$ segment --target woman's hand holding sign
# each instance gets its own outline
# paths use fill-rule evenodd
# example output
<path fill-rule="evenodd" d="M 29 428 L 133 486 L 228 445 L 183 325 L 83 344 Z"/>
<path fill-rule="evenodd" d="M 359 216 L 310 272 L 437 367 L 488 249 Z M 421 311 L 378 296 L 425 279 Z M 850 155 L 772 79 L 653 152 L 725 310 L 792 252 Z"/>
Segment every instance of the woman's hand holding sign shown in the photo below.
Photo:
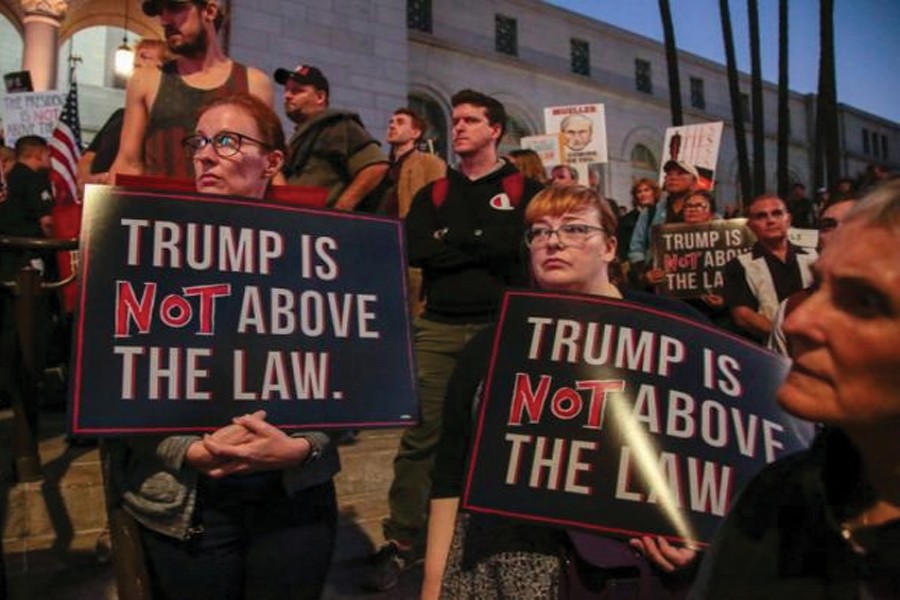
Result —
<path fill-rule="evenodd" d="M 255 413 L 238 417 L 233 420 L 233 424 L 204 437 L 201 443 L 205 451 L 217 463 L 203 472 L 212 477 L 220 477 L 233 474 L 283 469 L 301 463 L 306 460 L 312 450 L 310 442 L 304 438 L 293 438 L 274 426 L 265 421 L 266 411 L 259 411 Z M 246 433 L 242 436 L 236 432 L 232 427 L 238 427 Z"/>
<path fill-rule="evenodd" d="M 669 573 L 690 566 L 697 556 L 696 550 L 688 547 L 678 547 L 671 544 L 663 537 L 643 536 L 629 540 L 629 545 L 636 551 L 643 555 L 660 569 Z"/>

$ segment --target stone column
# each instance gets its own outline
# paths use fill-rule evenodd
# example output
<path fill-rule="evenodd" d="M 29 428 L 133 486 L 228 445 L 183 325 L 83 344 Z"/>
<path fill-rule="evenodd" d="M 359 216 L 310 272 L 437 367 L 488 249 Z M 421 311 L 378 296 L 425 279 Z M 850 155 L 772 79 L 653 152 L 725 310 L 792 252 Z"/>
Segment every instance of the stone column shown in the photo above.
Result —
<path fill-rule="evenodd" d="M 35 91 L 44 91 L 56 87 L 59 28 L 68 8 L 68 0 L 20 0 L 25 13 L 24 22 L 24 46 L 22 68 L 29 71 Z"/>

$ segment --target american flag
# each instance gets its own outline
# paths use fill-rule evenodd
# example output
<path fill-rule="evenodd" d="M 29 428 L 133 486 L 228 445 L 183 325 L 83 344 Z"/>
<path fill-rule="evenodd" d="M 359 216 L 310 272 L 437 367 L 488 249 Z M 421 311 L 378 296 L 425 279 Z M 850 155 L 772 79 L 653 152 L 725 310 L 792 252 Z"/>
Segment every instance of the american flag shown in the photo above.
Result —
<path fill-rule="evenodd" d="M 73 200 L 78 201 L 79 197 L 77 190 L 77 164 L 82 152 L 80 118 L 79 120 L 77 85 L 75 80 L 72 76 L 69 92 L 59 120 L 53 132 L 50 144 L 51 169 L 56 173 Z"/>

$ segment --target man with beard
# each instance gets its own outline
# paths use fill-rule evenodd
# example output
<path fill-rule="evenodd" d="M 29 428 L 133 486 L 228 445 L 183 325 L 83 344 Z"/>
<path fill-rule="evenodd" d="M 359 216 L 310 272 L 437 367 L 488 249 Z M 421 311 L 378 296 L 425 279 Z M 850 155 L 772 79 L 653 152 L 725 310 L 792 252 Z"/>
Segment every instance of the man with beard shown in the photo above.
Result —
<path fill-rule="evenodd" d="M 297 125 L 289 142 L 289 155 L 285 163 L 284 174 L 291 185 L 322 187 L 328 189 L 327 206 L 340 210 L 372 212 L 376 210 L 384 192 L 385 175 L 388 170 L 388 164 L 376 141 L 367 131 L 356 113 L 330 107 L 330 85 L 322 71 L 312 65 L 299 65 L 293 70 L 279 68 L 274 73 L 275 81 L 284 86 L 283 100 L 286 116 Z"/>
<path fill-rule="evenodd" d="M 193 167 L 190 159 L 180 149 L 182 139 L 192 132 L 198 109 L 213 98 L 237 92 L 249 92 L 269 105 L 273 103 L 273 86 L 263 72 L 235 62 L 226 56 L 218 41 L 217 33 L 225 19 L 225 13 L 218 0 L 144 0 L 142 7 L 145 15 L 159 17 L 168 47 L 175 59 L 163 65 L 163 69 L 137 69 L 127 87 L 125 113 L 120 148 L 110 173 L 157 175 L 179 178 L 193 178 Z"/>
<path fill-rule="evenodd" d="M 386 134 L 386 139 L 391 148 L 390 153 L 390 165 L 388 176 L 392 184 L 384 209 L 387 214 L 404 218 L 410 209 L 414 195 L 426 184 L 444 176 L 446 169 L 446 164 L 439 156 L 418 150 L 417 146 L 425 132 L 427 125 L 423 118 L 409 108 L 402 107 L 395 110 L 390 120 Z"/>

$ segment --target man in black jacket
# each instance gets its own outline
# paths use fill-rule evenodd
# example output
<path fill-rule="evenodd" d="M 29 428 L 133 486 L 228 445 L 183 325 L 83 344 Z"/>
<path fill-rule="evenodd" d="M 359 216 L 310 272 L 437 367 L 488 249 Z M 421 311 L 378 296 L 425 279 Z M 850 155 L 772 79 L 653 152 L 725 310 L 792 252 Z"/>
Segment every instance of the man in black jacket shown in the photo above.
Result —
<path fill-rule="evenodd" d="M 457 169 L 448 169 L 448 176 L 424 187 L 416 196 L 406 220 L 410 264 L 423 269 L 426 303 L 423 315 L 415 320 L 415 342 L 421 422 L 404 433 L 394 463 L 394 478 L 389 495 L 390 516 L 384 523 L 385 544 L 377 553 L 362 586 L 372 590 L 385 590 L 395 586 L 400 575 L 422 557 L 434 456 L 441 429 L 441 418 L 446 387 L 460 351 L 477 332 L 495 320 L 499 301 L 506 287 L 527 285 L 527 272 L 522 247 L 523 217 L 526 204 L 543 186 L 522 176 L 513 165 L 499 158 L 497 147 L 505 131 L 506 110 L 498 100 L 472 90 L 462 90 L 452 97 L 452 147 L 460 159 Z"/>

